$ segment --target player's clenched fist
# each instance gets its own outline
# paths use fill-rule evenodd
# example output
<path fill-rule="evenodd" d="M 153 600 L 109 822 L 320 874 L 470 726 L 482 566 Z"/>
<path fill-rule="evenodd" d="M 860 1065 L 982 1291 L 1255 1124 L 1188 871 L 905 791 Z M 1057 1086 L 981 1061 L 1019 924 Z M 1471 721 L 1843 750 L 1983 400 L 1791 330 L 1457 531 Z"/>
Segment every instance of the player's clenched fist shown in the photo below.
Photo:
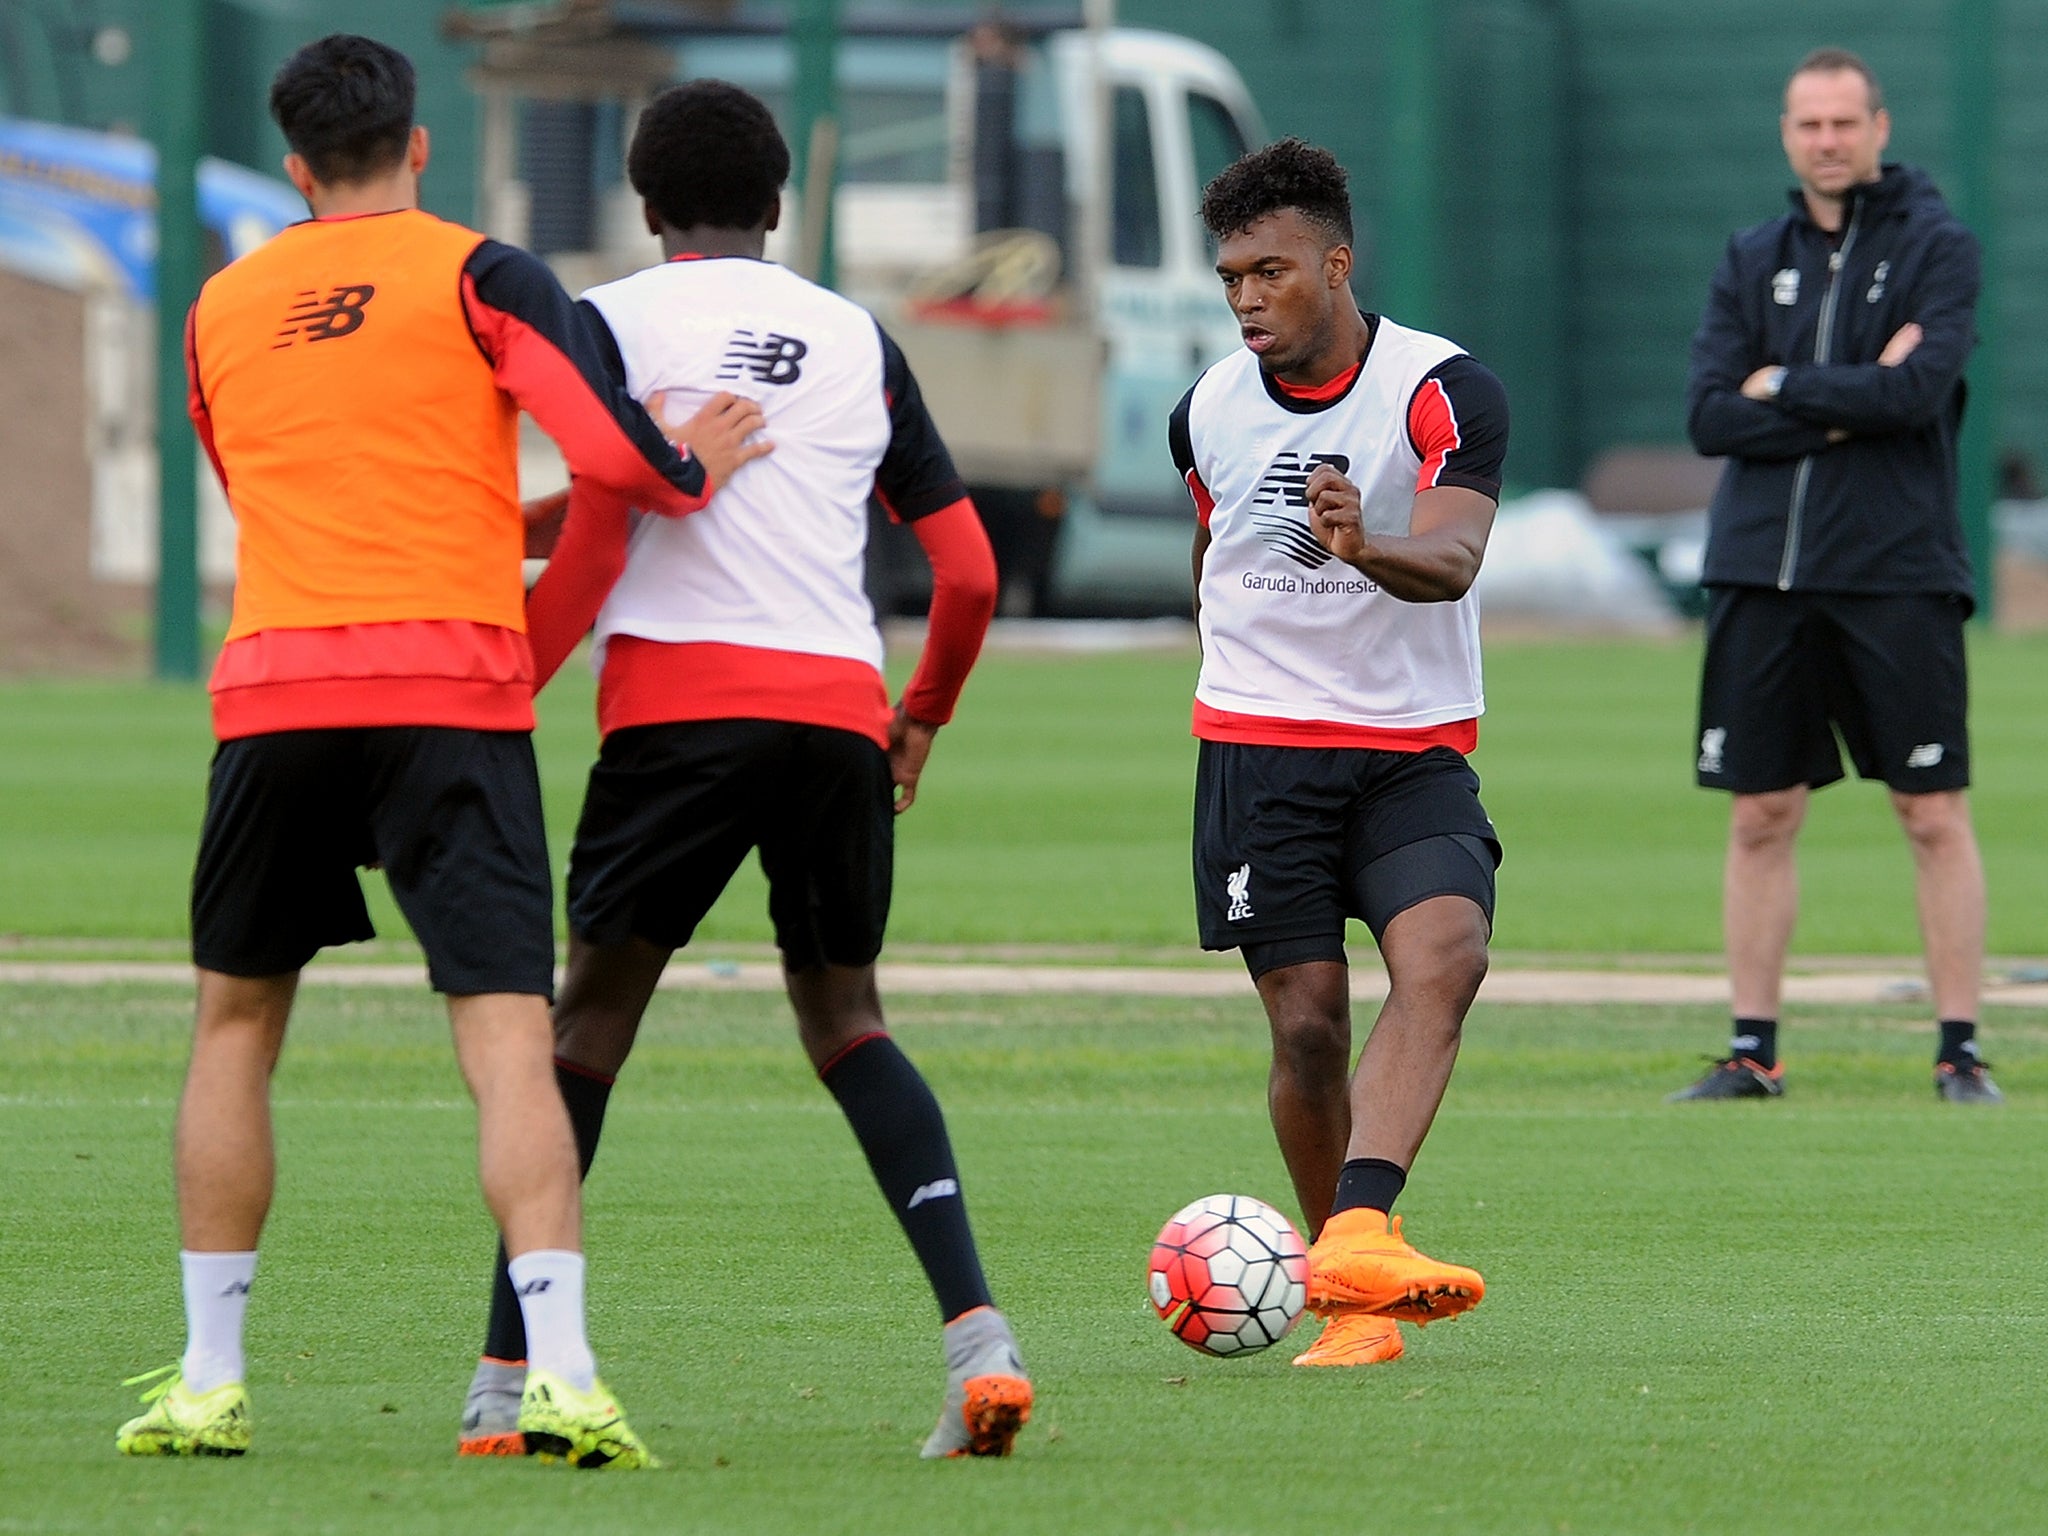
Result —
<path fill-rule="evenodd" d="M 726 392 L 713 396 L 692 416 L 679 425 L 670 424 L 660 409 L 662 396 L 653 401 L 664 430 L 677 447 L 688 451 L 703 467 L 713 491 L 725 485 L 742 466 L 774 451 L 772 442 L 747 440 L 766 425 L 759 403 Z"/>
<path fill-rule="evenodd" d="M 1311 531 L 1319 543 L 1338 559 L 1350 563 L 1364 554 L 1365 544 L 1358 487 L 1330 465 L 1325 463 L 1318 466 L 1306 486 Z"/>

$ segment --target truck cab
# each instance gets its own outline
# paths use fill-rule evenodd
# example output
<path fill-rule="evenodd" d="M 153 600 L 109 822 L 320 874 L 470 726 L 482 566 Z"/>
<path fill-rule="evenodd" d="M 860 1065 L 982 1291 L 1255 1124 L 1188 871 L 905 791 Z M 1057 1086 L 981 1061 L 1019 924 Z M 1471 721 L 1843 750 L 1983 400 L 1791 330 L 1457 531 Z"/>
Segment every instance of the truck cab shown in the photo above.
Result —
<path fill-rule="evenodd" d="M 835 134 L 807 147 L 832 161 L 832 271 L 821 274 L 820 202 L 793 185 L 768 254 L 867 305 L 903 347 L 993 537 L 1006 614 L 1186 612 L 1190 507 L 1165 445 L 1165 419 L 1197 373 L 1240 344 L 1196 209 L 1204 183 L 1264 136 L 1248 91 L 1227 58 L 1205 45 L 1163 32 L 970 18 L 866 21 L 854 14 L 838 44 Z M 478 74 L 485 102 L 482 204 L 492 233 L 539 250 L 573 287 L 608 279 L 660 259 L 623 177 L 623 149 L 639 104 L 672 80 L 721 77 L 760 95 L 790 131 L 797 59 L 781 29 L 728 18 L 721 22 L 620 22 L 613 65 L 581 71 L 505 21 Z M 915 541 L 878 515 L 870 550 L 870 593 L 882 611 L 919 608 L 929 585 Z"/>

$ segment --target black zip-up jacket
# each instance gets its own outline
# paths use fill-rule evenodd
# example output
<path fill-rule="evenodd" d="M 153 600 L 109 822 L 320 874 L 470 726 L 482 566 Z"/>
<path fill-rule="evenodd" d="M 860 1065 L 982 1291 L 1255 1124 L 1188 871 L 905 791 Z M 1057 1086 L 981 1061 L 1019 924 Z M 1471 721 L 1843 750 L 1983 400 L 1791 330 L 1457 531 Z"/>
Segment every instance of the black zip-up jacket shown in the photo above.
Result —
<path fill-rule="evenodd" d="M 1957 501 L 1957 440 L 1964 402 L 1963 367 L 1975 340 L 1974 311 L 1980 280 L 1979 245 L 1921 170 L 1888 164 L 1878 181 L 1854 190 L 1837 241 L 1815 225 L 1797 188 L 1790 214 L 1737 233 L 1729 242 L 1691 350 L 1687 429 L 1699 453 L 1729 458 L 1711 504 L 1703 581 L 1708 585 L 1833 592 L 1954 594 L 1968 603 L 1974 591 Z M 1890 336 L 1910 321 L 1921 325 L 1925 337 L 1904 364 L 1888 368 L 1877 361 Z M 1742 381 L 1767 364 L 1787 368 L 1775 401 L 1743 398 Z M 1831 444 L 1831 428 L 1850 435 Z"/>

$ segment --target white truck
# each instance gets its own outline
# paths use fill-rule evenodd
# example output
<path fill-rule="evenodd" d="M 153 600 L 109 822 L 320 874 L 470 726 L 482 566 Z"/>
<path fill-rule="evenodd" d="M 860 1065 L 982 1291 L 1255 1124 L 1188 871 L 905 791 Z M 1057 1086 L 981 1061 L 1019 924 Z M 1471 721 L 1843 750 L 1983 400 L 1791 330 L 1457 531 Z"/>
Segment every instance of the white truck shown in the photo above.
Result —
<path fill-rule="evenodd" d="M 836 130 L 808 146 L 835 161 L 835 286 L 875 311 L 906 351 L 996 542 L 1005 613 L 1186 612 L 1190 508 L 1165 446 L 1166 415 L 1200 369 L 1240 344 L 1196 210 L 1202 184 L 1264 136 L 1255 107 L 1235 68 L 1216 50 L 1177 35 L 1056 20 L 898 12 L 891 21 L 848 16 L 839 45 Z M 551 36 L 546 4 L 478 14 L 459 29 L 486 42 L 476 80 L 484 96 L 483 208 L 492 233 L 538 248 L 572 285 L 606 279 L 659 258 L 623 177 L 622 150 L 640 103 L 670 80 L 717 76 L 756 91 L 788 126 L 796 59 L 783 27 L 733 12 L 711 21 L 664 7 L 614 5 L 602 27 L 582 0 L 572 36 Z M 914 542 L 878 517 L 870 585 L 882 610 L 918 607 L 926 578 Z M 815 272 L 820 210 L 795 189 L 770 256 Z"/>

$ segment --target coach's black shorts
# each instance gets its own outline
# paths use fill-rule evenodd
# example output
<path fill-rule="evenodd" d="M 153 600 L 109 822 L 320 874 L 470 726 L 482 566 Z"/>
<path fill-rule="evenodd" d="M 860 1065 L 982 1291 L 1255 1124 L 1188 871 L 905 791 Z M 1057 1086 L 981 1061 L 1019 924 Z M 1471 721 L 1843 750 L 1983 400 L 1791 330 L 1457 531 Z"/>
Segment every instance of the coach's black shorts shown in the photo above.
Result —
<path fill-rule="evenodd" d="M 1700 786 L 1759 794 L 1803 785 L 1821 787 L 1844 777 L 1837 733 L 1859 775 L 1908 794 L 1962 789 L 1970 783 L 1963 601 L 1946 595 L 1784 593 L 1771 589 L 1727 587 L 1710 592 L 1695 771 Z"/>
<path fill-rule="evenodd" d="M 1315 941 L 1324 951 L 1298 958 L 1341 958 L 1344 921 L 1352 916 L 1367 922 L 1377 941 L 1397 913 L 1439 894 L 1466 895 L 1492 919 L 1500 843 L 1479 798 L 1479 779 L 1462 754 L 1441 747 L 1418 753 L 1364 749 L 1250 745 L 1203 741 L 1200 747 L 1195 799 L 1194 876 L 1200 943 L 1213 950 L 1285 944 Z"/>
<path fill-rule="evenodd" d="M 882 948 L 892 890 L 894 786 L 887 754 L 869 738 L 843 729 L 770 720 L 726 719 L 628 727 L 608 734 L 592 771 L 569 865 L 568 908 L 571 930 L 593 944 L 618 944 L 635 937 L 668 950 L 685 946 L 750 850 L 757 848 L 770 889 L 769 910 L 785 964 L 793 969 L 871 964 Z"/>
<path fill-rule="evenodd" d="M 284 731 L 225 741 L 216 750 L 192 892 L 193 955 L 199 967 L 248 978 L 298 971 L 321 948 L 375 937 L 356 870 L 378 862 L 426 955 L 432 986 L 449 994 L 514 993 L 552 996 L 554 949 L 550 871 L 536 768 L 529 733 L 405 726 Z"/>

